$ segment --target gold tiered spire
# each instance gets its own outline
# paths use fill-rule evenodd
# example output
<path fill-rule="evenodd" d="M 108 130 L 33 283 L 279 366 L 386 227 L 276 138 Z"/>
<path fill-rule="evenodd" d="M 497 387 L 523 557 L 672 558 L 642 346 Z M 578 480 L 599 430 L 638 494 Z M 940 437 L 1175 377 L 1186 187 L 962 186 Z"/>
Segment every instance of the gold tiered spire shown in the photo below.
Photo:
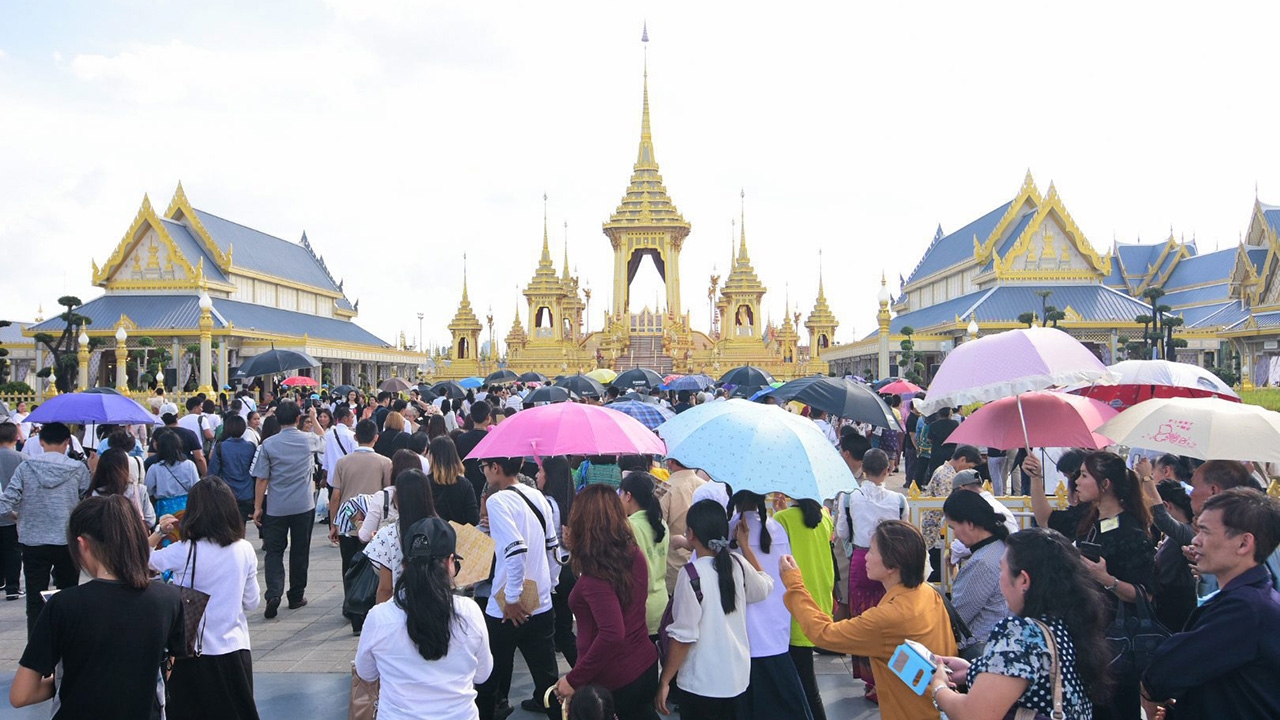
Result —
<path fill-rule="evenodd" d="M 646 54 L 643 87 L 643 96 L 640 144 L 629 186 L 620 204 L 605 224 L 604 229 L 641 224 L 675 225 L 686 228 L 690 227 L 671 200 L 663 183 L 655 153 L 651 130 L 647 76 L 647 58 Z"/>
<path fill-rule="evenodd" d="M 527 340 L 527 335 L 521 321 L 519 301 L 517 300 L 515 309 L 515 313 L 512 326 L 505 339 L 506 344 L 508 348 L 517 347 L 523 347 Z"/>
<path fill-rule="evenodd" d="M 823 350 L 833 342 L 835 332 L 839 324 L 829 306 L 825 295 L 822 270 L 821 249 L 819 255 L 819 285 L 817 298 L 813 309 L 804 325 L 810 334 L 810 352 L 813 357 L 817 358 L 821 356 Z"/>
<path fill-rule="evenodd" d="M 724 287 L 726 292 L 750 293 L 763 295 L 766 290 L 760 281 L 751 263 L 748 252 L 745 231 L 745 190 L 740 192 L 741 204 L 739 225 L 740 229 L 740 236 L 737 257 L 732 261 L 730 273 Z"/>
<path fill-rule="evenodd" d="M 456 313 L 449 326 L 450 332 L 469 330 L 479 331 L 482 327 L 472 308 L 469 298 L 467 281 L 466 258 L 464 253 L 464 262 L 462 296 Z"/>
<path fill-rule="evenodd" d="M 537 269 L 524 294 L 551 295 L 559 294 L 561 288 L 561 282 L 557 276 L 549 249 L 549 238 L 546 207 L 547 196 L 544 192 L 543 198 L 544 202 L 544 233 L 541 257 Z"/>

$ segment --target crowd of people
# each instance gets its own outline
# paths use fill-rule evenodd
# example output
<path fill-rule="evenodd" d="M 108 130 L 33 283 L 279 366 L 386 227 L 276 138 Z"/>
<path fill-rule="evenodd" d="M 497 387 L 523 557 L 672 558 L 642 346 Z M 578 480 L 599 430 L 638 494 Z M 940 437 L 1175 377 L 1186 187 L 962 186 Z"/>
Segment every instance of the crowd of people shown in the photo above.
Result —
<path fill-rule="evenodd" d="M 844 654 L 883 718 L 998 718 L 1019 709 L 1062 718 L 1280 718 L 1279 504 L 1259 484 L 1263 470 L 1236 462 L 1065 448 L 1035 448 L 1015 455 L 946 441 L 964 417 L 952 408 L 927 417 L 895 395 L 886 398 L 903 431 L 859 425 L 801 407 L 834 446 L 854 477 L 847 491 L 822 501 L 741 490 L 668 456 L 470 457 L 492 427 L 524 409 L 529 386 L 484 386 L 459 397 L 379 394 L 192 397 L 183 414 L 157 390 L 155 427 L 30 425 L 22 415 L 0 423 L 0 558 L 7 600 L 26 599 L 28 642 L 9 694 L 15 707 L 55 699 L 57 717 L 256 718 L 248 612 L 270 618 L 306 607 L 313 529 L 321 523 L 340 557 L 345 590 L 362 562 L 377 570 L 376 603 L 345 616 L 358 640 L 354 678 L 376 686 L 378 718 L 506 718 L 518 705 L 549 717 L 632 720 L 677 712 L 683 718 L 827 718 L 815 671 L 815 653 Z M 454 585 L 461 566 L 455 526 L 473 525 L 492 538 L 495 557 L 490 577 L 466 588 Z M 907 640 L 926 648 L 936 669 L 922 694 L 897 676 L 889 661 Z M 637 398 L 682 412 L 727 394 L 654 391 Z M 515 652 L 519 651 L 533 680 L 532 697 L 511 698 Z M 1033 517 L 1019 518 L 998 500 L 1004 488 L 1028 494 Z M 941 509 L 914 513 L 906 493 L 913 484 Z M 1067 486 L 1069 507 L 1056 508 L 1050 498 L 1059 481 Z M 258 556 L 247 532 L 260 539 L 265 588 L 258 584 Z"/>

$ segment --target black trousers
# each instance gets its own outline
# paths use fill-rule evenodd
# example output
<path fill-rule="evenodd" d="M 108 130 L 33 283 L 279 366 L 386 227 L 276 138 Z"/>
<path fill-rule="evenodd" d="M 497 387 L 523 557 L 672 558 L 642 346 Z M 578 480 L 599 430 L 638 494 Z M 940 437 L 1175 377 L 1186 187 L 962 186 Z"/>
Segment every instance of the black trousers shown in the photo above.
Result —
<path fill-rule="evenodd" d="M 568 606 L 568 597 L 576 583 L 576 579 L 570 567 L 566 565 L 561 568 L 559 582 L 552 596 L 553 608 L 555 615 L 555 628 L 554 635 L 555 649 L 562 654 L 571 668 L 576 664 L 578 655 L 573 622 L 573 616 Z"/>
<path fill-rule="evenodd" d="M 22 565 L 22 555 L 15 524 L 7 526 L 0 526 L 0 569 L 4 582 L 4 590 L 7 595 L 16 595 L 20 589 L 20 576 Z"/>
<path fill-rule="evenodd" d="M 313 510 L 286 516 L 264 515 L 262 526 L 265 550 L 265 578 L 267 586 L 265 596 L 268 600 L 283 597 L 285 584 L 285 575 L 283 558 L 285 549 L 289 548 L 289 587 L 287 596 L 290 603 L 296 603 L 303 599 L 308 577 L 310 542 L 313 528 L 315 524 Z"/>
<path fill-rule="evenodd" d="M 816 679 L 814 664 L 814 647 L 790 645 L 789 653 L 801 682 L 813 720 L 827 720 L 825 710 Z"/>
<path fill-rule="evenodd" d="M 691 693 L 682 689 L 679 710 L 680 720 L 738 720 L 736 710 L 739 701 L 738 697 L 724 698 L 715 698 L 702 696 Z"/>
<path fill-rule="evenodd" d="M 172 672 L 166 684 L 167 700 L 166 715 L 173 718 L 219 720 L 260 720 L 254 699 L 251 655 L 248 649 L 221 655 L 206 655 L 196 658 L 183 658 L 175 661 Z"/>
<path fill-rule="evenodd" d="M 739 720 L 773 720 L 777 718 L 788 717 L 797 720 L 812 720 L 805 692 L 790 652 L 770 656 L 750 658 L 750 683 L 746 691 L 737 698 L 737 716 Z"/>
<path fill-rule="evenodd" d="M 519 649 L 528 667 L 535 686 L 534 697 L 541 701 L 547 689 L 558 681 L 558 672 L 554 643 L 554 611 L 547 611 L 531 617 L 520 627 L 485 614 L 494 666 L 489 679 L 476 686 L 479 720 L 493 720 L 496 704 L 508 698 L 512 676 L 515 650 Z M 547 711 L 547 717 L 552 720 L 560 717 L 559 702 L 553 702 L 553 707 Z"/>
<path fill-rule="evenodd" d="M 658 661 L 633 681 L 611 692 L 614 702 L 616 720 L 659 720 L 659 716 L 654 708 L 653 701 L 658 689 L 659 679 Z"/>
<path fill-rule="evenodd" d="M 349 589 L 349 583 L 347 579 L 347 573 L 352 564 L 354 557 L 368 545 L 361 541 L 358 536 L 340 535 L 338 539 L 344 592 L 344 599 Z M 353 616 L 347 615 L 348 619 L 351 620 L 353 630 L 358 631 L 362 629 L 365 615 Z"/>
<path fill-rule="evenodd" d="M 58 590 L 77 586 L 81 575 L 73 563 L 68 547 L 64 545 L 22 545 L 22 559 L 27 590 L 26 603 L 28 637 L 32 632 L 36 620 L 45 602 L 39 593 L 48 589 L 51 577 Z"/>

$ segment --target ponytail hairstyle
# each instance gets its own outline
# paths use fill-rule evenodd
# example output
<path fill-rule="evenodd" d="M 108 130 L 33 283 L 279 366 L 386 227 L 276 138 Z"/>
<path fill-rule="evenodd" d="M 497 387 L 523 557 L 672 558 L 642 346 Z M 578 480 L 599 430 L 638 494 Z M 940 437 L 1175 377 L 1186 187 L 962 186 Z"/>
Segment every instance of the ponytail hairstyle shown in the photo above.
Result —
<path fill-rule="evenodd" d="M 806 527 L 810 529 L 814 529 L 818 527 L 823 517 L 823 510 L 822 506 L 818 501 L 807 498 L 803 498 L 796 501 L 797 506 L 801 510 L 803 522 Z"/>
<path fill-rule="evenodd" d="M 403 570 L 394 587 L 393 598 L 396 605 L 405 611 L 407 618 L 406 627 L 408 634 L 421 656 L 428 661 L 438 660 L 447 655 L 451 637 L 451 626 L 458 618 L 454 604 L 450 557 L 437 557 L 412 550 L 415 537 L 422 537 L 411 530 L 423 527 L 416 523 L 402 526 L 400 535 L 403 557 Z M 453 532 L 445 522 L 448 532 Z"/>
<path fill-rule="evenodd" d="M 655 541 L 660 543 L 664 538 L 667 532 L 662 519 L 661 507 L 654 493 L 656 480 L 650 473 L 641 471 L 632 471 L 623 478 L 620 485 L 620 490 L 629 493 L 639 506 L 644 510 L 647 519 L 653 530 Z"/>
<path fill-rule="evenodd" d="M 733 562 L 729 548 L 729 532 L 728 519 L 723 507 L 715 500 L 701 500 L 690 507 L 687 516 L 687 526 L 696 539 L 713 553 L 714 565 L 718 578 L 722 609 L 726 615 L 736 611 L 736 593 L 733 569 Z"/>
<path fill-rule="evenodd" d="M 732 510 L 744 514 L 749 511 L 756 511 L 760 521 L 760 532 L 759 543 L 762 552 L 768 554 L 770 550 L 772 541 L 767 522 L 768 518 L 766 504 L 764 496 L 747 490 L 741 490 L 731 496 L 730 505 Z"/>
<path fill-rule="evenodd" d="M 946 518 L 958 523 L 969 522 L 978 528 L 988 532 L 997 539 L 1003 541 L 1008 538 L 1009 532 L 1004 523 L 1003 516 L 997 514 L 994 508 L 979 494 L 968 490 L 958 489 L 952 492 L 944 502 L 943 511 Z"/>
<path fill-rule="evenodd" d="M 1117 499 L 1125 511 L 1131 513 L 1142 531 L 1149 535 L 1152 522 L 1151 512 L 1142 494 L 1141 483 L 1136 474 L 1127 468 L 1124 458 L 1114 453 L 1103 451 L 1088 453 L 1085 458 L 1083 466 L 1097 483 L 1100 493 L 1110 493 Z M 1098 521 L 1099 515 L 1096 502 L 1082 519 L 1079 532 L 1083 536 Z"/>
<path fill-rule="evenodd" d="M 138 590 L 144 590 L 149 582 L 149 550 L 142 520 L 133 503 L 120 495 L 90 497 L 82 501 L 74 508 L 69 519 L 67 531 L 68 550 L 77 569 L 84 570 L 78 539 L 83 537 L 99 564 L 114 575 L 123 584 Z"/>

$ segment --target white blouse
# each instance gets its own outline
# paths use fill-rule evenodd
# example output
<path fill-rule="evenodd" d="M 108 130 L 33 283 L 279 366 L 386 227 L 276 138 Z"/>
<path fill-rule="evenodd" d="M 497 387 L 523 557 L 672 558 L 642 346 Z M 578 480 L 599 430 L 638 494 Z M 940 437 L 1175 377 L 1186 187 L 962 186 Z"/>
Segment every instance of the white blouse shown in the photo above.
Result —
<path fill-rule="evenodd" d="M 850 506 L 854 527 L 853 545 L 860 548 L 868 548 L 875 529 L 880 522 L 904 518 L 907 505 L 905 495 L 889 490 L 867 479 L 861 485 L 860 489 L 851 494 Z"/>
<path fill-rule="evenodd" d="M 253 547 L 248 541 L 241 539 L 224 548 L 209 540 L 198 540 L 194 555 L 194 588 L 210 595 L 202 624 L 203 655 L 222 655 L 251 648 L 246 612 L 258 608 L 260 595 L 257 579 L 257 560 Z M 184 541 L 151 551 L 150 566 L 160 572 L 173 570 L 173 584 L 191 587 L 191 567 L 188 563 L 190 541 Z"/>
<path fill-rule="evenodd" d="M 435 661 L 426 661 L 410 638 L 407 629 L 407 614 L 393 601 L 384 602 L 371 609 L 365 621 L 355 657 L 355 670 L 364 680 L 380 680 L 378 714 L 379 720 L 409 720 L 424 717 L 424 710 L 429 708 L 428 716 L 442 720 L 473 720 L 479 718 L 474 685 L 488 680 L 493 664 L 484 617 L 478 605 L 469 598 L 454 595 L 453 600 L 458 620 L 452 625 L 448 653 Z"/>

